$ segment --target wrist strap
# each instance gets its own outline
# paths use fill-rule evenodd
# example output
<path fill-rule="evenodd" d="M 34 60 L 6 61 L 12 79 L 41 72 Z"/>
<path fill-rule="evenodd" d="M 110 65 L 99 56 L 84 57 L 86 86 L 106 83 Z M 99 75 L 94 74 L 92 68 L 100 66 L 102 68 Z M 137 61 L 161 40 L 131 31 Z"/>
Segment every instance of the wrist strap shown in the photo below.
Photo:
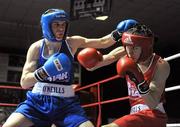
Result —
<path fill-rule="evenodd" d="M 113 40 L 117 42 L 120 41 L 121 37 L 122 37 L 122 33 L 118 32 L 118 30 L 115 30 L 111 32 L 111 36 Z"/>
<path fill-rule="evenodd" d="M 48 76 L 48 75 L 45 70 L 41 67 L 42 68 L 37 69 L 34 73 L 34 76 L 37 81 L 44 81 L 44 78 L 45 80 Z"/>
<path fill-rule="evenodd" d="M 138 90 L 140 94 L 147 94 L 148 93 L 150 89 L 149 90 L 149 85 L 144 79 L 144 81 L 138 84 L 137 87 Z"/>

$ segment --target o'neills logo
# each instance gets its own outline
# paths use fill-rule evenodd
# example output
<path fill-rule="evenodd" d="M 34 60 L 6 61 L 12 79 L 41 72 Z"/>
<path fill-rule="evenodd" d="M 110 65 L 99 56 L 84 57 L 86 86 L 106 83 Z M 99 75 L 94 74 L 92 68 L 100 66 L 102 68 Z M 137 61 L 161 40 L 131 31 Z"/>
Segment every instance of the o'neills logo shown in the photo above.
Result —
<path fill-rule="evenodd" d="M 129 44 L 133 45 L 133 43 L 131 37 L 132 36 L 126 36 L 125 40 L 124 38 L 124 42 L 125 44 Z"/>
<path fill-rule="evenodd" d="M 52 93 L 50 92 L 56 93 L 60 93 L 61 94 L 65 93 L 64 87 L 60 87 L 48 86 L 43 86 L 43 92 L 48 93 Z"/>

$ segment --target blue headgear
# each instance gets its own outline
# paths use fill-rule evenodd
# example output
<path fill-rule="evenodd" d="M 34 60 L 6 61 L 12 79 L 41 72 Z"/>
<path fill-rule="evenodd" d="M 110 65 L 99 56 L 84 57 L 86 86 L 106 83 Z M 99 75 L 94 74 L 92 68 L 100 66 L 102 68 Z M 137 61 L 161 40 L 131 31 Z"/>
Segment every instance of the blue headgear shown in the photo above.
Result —
<path fill-rule="evenodd" d="M 52 42 L 57 42 L 60 40 L 56 40 L 56 39 L 52 31 L 51 25 L 53 21 L 57 20 L 60 21 L 66 21 L 66 27 L 63 38 L 64 40 L 66 37 L 67 29 L 69 21 L 69 17 L 67 13 L 63 10 L 57 9 L 51 9 L 47 10 L 43 15 L 42 13 L 41 20 L 41 24 L 43 35 L 46 39 Z"/>

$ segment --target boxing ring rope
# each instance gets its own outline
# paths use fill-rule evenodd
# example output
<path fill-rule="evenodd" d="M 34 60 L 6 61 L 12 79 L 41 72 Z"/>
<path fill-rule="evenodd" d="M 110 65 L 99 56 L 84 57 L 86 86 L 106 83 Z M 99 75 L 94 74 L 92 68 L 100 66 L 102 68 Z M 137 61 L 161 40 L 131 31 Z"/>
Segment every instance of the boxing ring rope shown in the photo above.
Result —
<path fill-rule="evenodd" d="M 170 87 L 165 89 L 166 92 L 174 91 L 175 90 L 179 90 L 180 89 L 180 85 L 178 85 L 176 86 Z"/>
<path fill-rule="evenodd" d="M 180 127 L 180 124 L 179 123 L 176 123 L 172 124 L 166 124 L 166 127 Z"/>
<path fill-rule="evenodd" d="M 120 76 L 116 75 L 115 76 L 102 80 L 92 84 L 89 84 L 89 85 L 78 88 L 75 90 L 76 92 L 79 91 L 90 88 L 96 86 L 97 86 L 97 102 L 96 102 L 89 104 L 82 105 L 82 107 L 86 108 L 96 106 L 98 106 L 98 116 L 96 125 L 98 125 L 95 127 L 100 127 L 101 123 L 101 105 L 109 103 L 118 102 L 116 101 L 121 101 L 129 99 L 129 97 L 128 96 L 124 97 L 117 98 L 109 100 L 101 101 L 101 95 L 100 97 L 101 93 L 100 86 L 101 85 L 106 82 L 119 78 L 119 77 Z M 1 88 L 4 89 L 14 89 L 25 90 L 21 88 L 22 87 L 12 86 L 0 85 L 0 90 Z M 166 92 L 175 91 L 173 90 L 178 90 L 180 89 L 180 85 L 176 85 L 178 86 L 169 87 L 165 89 Z M 165 58 L 164 59 L 164 60 L 169 61 L 180 57 L 180 53 L 179 53 L 177 54 L 176 54 L 172 56 Z M 4 103 L 0 103 L 0 106 L 11 106 L 13 107 L 19 105 L 17 104 L 12 104 Z M 175 124 L 167 124 L 167 127 L 174 127 Z M 180 124 L 177 125 L 180 126 Z"/>
<path fill-rule="evenodd" d="M 164 58 L 164 60 L 169 61 L 180 57 L 180 53 L 173 55 L 166 58 Z"/>

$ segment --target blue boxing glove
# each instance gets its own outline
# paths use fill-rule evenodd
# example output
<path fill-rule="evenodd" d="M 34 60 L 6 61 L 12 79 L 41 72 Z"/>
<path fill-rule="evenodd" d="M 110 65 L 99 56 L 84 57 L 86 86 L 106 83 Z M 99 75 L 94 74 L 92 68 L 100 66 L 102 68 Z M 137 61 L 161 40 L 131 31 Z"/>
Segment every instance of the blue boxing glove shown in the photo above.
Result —
<path fill-rule="evenodd" d="M 139 23 L 135 20 L 133 19 L 126 19 L 128 20 L 124 20 L 120 22 L 119 22 L 116 28 L 116 30 L 112 31 L 111 36 L 113 39 L 114 40 L 117 42 L 121 39 L 122 35 L 122 33 L 126 31 L 131 28 L 137 24 Z"/>
<path fill-rule="evenodd" d="M 43 80 L 49 77 L 55 76 L 59 74 L 69 70 L 71 67 L 71 62 L 67 55 L 63 53 L 56 53 L 50 57 L 44 64 L 44 65 L 35 71 L 34 74 L 35 78 L 39 81 L 45 81 Z"/>

